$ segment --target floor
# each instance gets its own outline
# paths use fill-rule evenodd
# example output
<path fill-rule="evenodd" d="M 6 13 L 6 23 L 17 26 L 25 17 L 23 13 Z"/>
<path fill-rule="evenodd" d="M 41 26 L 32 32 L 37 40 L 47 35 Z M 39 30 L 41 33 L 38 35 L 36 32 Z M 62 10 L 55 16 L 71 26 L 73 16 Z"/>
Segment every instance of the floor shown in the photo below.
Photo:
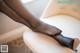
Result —
<path fill-rule="evenodd" d="M 23 41 L 22 37 L 20 38 L 19 38 L 8 43 L 7 43 L 9 50 L 8 48 L 8 53 L 33 53 L 25 44 Z"/>

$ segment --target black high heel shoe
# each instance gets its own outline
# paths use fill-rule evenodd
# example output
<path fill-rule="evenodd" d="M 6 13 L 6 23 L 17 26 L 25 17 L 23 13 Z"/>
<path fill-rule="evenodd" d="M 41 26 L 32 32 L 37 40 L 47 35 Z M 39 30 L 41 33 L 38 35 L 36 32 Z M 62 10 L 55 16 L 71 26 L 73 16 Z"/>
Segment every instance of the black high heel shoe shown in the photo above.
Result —
<path fill-rule="evenodd" d="M 64 37 L 64 36 L 60 34 L 61 35 L 58 35 L 54 36 L 54 39 L 58 41 L 60 44 L 65 46 L 75 51 L 76 51 L 76 49 L 78 46 L 80 42 L 80 40 L 76 38 L 74 39 L 75 38 Z"/>

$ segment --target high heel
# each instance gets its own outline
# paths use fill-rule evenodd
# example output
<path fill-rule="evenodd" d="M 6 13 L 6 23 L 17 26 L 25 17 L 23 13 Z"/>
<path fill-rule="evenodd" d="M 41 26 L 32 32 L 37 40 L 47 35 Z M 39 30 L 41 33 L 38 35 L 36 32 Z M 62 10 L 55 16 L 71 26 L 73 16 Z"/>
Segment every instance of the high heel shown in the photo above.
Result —
<path fill-rule="evenodd" d="M 76 38 L 74 39 L 75 38 L 64 37 L 64 36 L 60 34 L 61 35 L 58 35 L 54 36 L 54 39 L 58 41 L 60 44 L 65 46 L 75 51 L 78 46 L 80 42 L 80 40 Z"/>
<path fill-rule="evenodd" d="M 75 38 L 74 41 L 73 46 L 73 50 L 76 50 L 77 46 L 79 45 L 80 41 L 79 39 Z"/>

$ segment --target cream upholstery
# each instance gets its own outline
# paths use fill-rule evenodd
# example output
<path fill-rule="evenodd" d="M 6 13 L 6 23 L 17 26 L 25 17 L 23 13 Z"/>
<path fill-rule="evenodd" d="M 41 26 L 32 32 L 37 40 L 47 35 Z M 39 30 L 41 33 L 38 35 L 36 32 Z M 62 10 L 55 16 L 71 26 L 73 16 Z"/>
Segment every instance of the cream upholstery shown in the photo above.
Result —
<path fill-rule="evenodd" d="M 57 44 L 59 43 L 54 40 L 54 39 L 43 34 L 38 33 L 34 32 L 33 32 L 30 30 L 26 31 L 25 30 L 23 37 L 24 41 L 26 44 L 26 46 L 27 44 L 29 48 L 35 53 L 75 53 L 73 51 L 68 48 L 66 48 L 59 45 L 61 44 Z M 47 18 L 41 19 L 43 21 L 51 25 L 53 25 L 59 28 L 64 32 L 61 33 L 65 36 L 75 38 L 79 38 L 80 40 L 80 20 L 78 20 L 72 17 L 64 15 L 57 15 L 59 16 L 55 16 Z M 80 53 L 80 45 L 78 48 L 78 49 Z"/>

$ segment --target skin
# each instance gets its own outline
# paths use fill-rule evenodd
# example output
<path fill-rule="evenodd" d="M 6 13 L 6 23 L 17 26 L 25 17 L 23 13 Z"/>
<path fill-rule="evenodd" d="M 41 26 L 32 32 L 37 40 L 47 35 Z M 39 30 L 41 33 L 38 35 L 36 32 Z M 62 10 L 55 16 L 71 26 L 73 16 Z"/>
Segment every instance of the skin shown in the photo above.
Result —
<path fill-rule="evenodd" d="M 0 11 L 8 16 L 15 21 L 21 23 L 25 25 L 34 31 L 37 32 L 46 34 L 52 37 L 54 37 L 56 35 L 60 34 L 62 31 L 59 29 L 55 27 L 43 22 L 35 17 L 29 12 L 28 11 L 23 5 L 20 0 L 0 0 Z"/>

